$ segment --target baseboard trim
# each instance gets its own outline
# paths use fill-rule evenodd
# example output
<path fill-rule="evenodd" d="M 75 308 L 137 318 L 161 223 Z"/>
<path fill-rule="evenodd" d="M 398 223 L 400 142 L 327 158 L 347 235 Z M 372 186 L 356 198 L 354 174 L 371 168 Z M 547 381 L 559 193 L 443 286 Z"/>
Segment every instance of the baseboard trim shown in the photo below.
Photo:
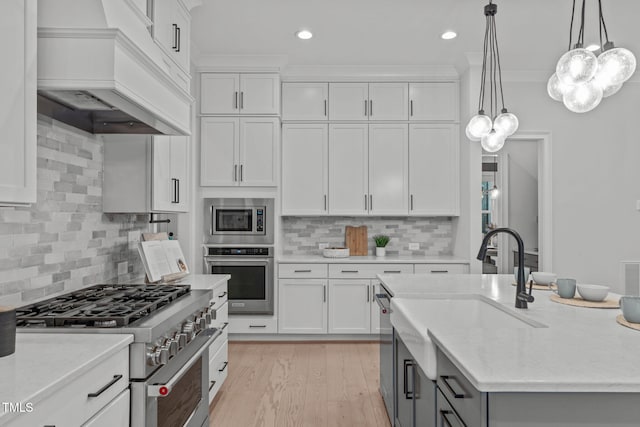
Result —
<path fill-rule="evenodd" d="M 285 335 L 281 334 L 233 334 L 229 333 L 228 338 L 229 342 L 256 343 L 266 342 L 273 343 L 290 343 L 294 342 L 305 343 L 346 343 L 350 342 L 357 343 L 379 343 L 380 339 L 378 334 L 356 335 L 348 335 L 350 334 L 340 335 L 330 334 L 324 335 L 305 335 L 289 334 Z"/>

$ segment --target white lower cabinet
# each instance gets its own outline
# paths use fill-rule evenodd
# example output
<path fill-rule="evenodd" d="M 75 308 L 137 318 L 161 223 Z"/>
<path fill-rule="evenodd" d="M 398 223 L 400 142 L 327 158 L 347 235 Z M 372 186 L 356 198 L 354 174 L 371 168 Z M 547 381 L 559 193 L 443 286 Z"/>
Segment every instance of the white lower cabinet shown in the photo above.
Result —
<path fill-rule="evenodd" d="M 371 281 L 371 286 L 372 294 L 370 307 L 371 313 L 371 333 L 377 334 L 380 333 L 380 308 L 375 299 L 375 295 L 381 293 L 381 286 L 380 282 L 376 279 Z"/>
<path fill-rule="evenodd" d="M 279 333 L 322 334 L 327 333 L 327 280 L 321 279 L 279 279 L 279 329 Z"/>
<path fill-rule="evenodd" d="M 228 354 L 228 328 L 229 324 L 228 307 L 228 282 L 226 281 L 221 284 L 213 288 L 213 296 L 210 302 L 211 323 L 210 326 L 222 330 L 222 334 L 209 346 L 209 403 L 212 402 L 227 376 Z"/>
<path fill-rule="evenodd" d="M 211 403 L 228 375 L 228 342 L 225 336 L 221 346 L 213 355 L 210 349 L 209 364 L 209 404 Z M 212 347 L 214 347 L 215 341 Z M 222 337 L 217 338 L 221 339 Z"/>
<path fill-rule="evenodd" d="M 370 280 L 364 279 L 352 279 L 348 280 L 329 280 L 329 295 L 328 314 L 329 322 L 328 333 L 337 334 L 343 333 L 348 334 L 369 334 L 371 331 L 371 285 Z"/>
<path fill-rule="evenodd" d="M 85 427 L 102 427 L 125 426 L 129 424 L 130 416 L 130 391 L 126 388 L 119 396 L 115 398 L 85 424 L 82 425 Z"/>

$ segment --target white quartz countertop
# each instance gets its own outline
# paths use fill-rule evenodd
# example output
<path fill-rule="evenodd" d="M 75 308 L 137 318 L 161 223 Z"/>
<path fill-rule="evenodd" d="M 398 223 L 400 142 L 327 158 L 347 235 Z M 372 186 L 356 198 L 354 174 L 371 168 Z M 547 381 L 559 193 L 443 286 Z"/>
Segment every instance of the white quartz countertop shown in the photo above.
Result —
<path fill-rule="evenodd" d="M 99 365 L 101 361 L 106 359 L 133 341 L 133 335 L 111 334 L 55 334 L 17 333 L 16 338 L 16 350 L 14 354 L 0 358 L 0 402 L 23 403 L 31 402 L 34 407 L 41 401 L 81 375 Z M 0 425 L 3 425 L 19 413 L 6 412 L 0 405 Z"/>
<path fill-rule="evenodd" d="M 622 312 L 618 309 L 602 309 L 575 307 L 552 302 L 549 291 L 532 291 L 536 299 L 527 309 L 514 309 L 515 288 L 512 275 L 418 275 L 378 275 L 393 296 L 391 309 L 403 311 L 406 317 L 426 318 L 417 314 L 435 302 L 418 303 L 418 299 L 451 295 L 478 294 L 497 302 L 506 309 L 547 327 L 501 328 L 459 327 L 446 311 L 428 318 L 428 336 L 464 374 L 477 389 L 487 392 L 640 392 L 640 371 L 637 366 L 640 352 L 640 332 L 617 325 L 615 317 Z M 610 299 L 619 295 L 609 294 Z"/>
<path fill-rule="evenodd" d="M 186 284 L 190 285 L 192 289 L 213 289 L 231 278 L 230 274 L 190 274 L 176 283 L 181 284 Z"/>
<path fill-rule="evenodd" d="M 457 257 L 449 256 L 434 256 L 422 257 L 400 256 L 386 256 L 382 257 L 370 256 L 352 256 L 345 258 L 328 258 L 321 255 L 316 255 L 294 256 L 282 255 L 277 258 L 277 262 L 282 263 L 371 263 L 392 264 L 396 263 L 413 264 L 469 264 L 469 260 Z"/>

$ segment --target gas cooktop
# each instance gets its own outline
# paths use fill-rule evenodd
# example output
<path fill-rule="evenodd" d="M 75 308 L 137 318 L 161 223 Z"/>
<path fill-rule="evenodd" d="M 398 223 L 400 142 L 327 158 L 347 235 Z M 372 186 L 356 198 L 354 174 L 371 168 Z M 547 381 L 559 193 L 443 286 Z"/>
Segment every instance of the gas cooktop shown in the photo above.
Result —
<path fill-rule="evenodd" d="M 17 327 L 89 327 L 106 328 L 123 327 L 145 317 L 181 297 L 190 293 L 190 285 L 96 285 L 16 309 Z"/>

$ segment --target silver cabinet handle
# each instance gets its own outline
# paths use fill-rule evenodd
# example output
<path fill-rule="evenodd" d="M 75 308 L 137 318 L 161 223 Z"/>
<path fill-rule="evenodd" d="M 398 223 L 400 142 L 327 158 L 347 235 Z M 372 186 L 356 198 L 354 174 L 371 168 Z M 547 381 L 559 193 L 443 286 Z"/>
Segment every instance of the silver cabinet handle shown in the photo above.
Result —
<path fill-rule="evenodd" d="M 324 116 L 327 117 L 327 112 L 328 114 L 327 107 L 327 101 L 325 98 L 324 103 Z"/>
<path fill-rule="evenodd" d="M 370 285 L 367 285 L 366 292 L 366 301 L 369 302 L 370 302 Z"/>
<path fill-rule="evenodd" d="M 370 193 L 369 198 L 369 210 L 372 211 L 373 211 L 373 207 L 372 196 Z"/>
<path fill-rule="evenodd" d="M 236 182 L 237 182 L 237 164 L 235 165 L 234 166 L 233 181 Z"/>
<path fill-rule="evenodd" d="M 294 273 L 310 273 L 313 271 L 310 269 L 306 269 L 308 270 L 294 270 Z"/>
<path fill-rule="evenodd" d="M 410 100 L 410 115 L 412 118 L 413 114 L 413 100 Z"/>
<path fill-rule="evenodd" d="M 368 104 L 367 100 L 364 100 L 364 116 L 367 117 L 368 115 Z"/>
<path fill-rule="evenodd" d="M 323 285 L 323 302 L 326 302 L 326 285 Z"/>
<path fill-rule="evenodd" d="M 243 179 L 243 164 L 241 164 L 240 167 L 240 180 L 242 183 Z"/>
<path fill-rule="evenodd" d="M 413 210 L 414 208 L 413 198 L 413 194 L 411 194 L 410 197 L 410 210 Z"/>
<path fill-rule="evenodd" d="M 368 209 L 368 202 L 367 198 L 368 200 L 366 193 L 364 196 L 364 210 L 367 211 Z"/>
<path fill-rule="evenodd" d="M 373 115 L 373 102 L 371 99 L 369 102 L 369 117 L 372 117 Z"/>
<path fill-rule="evenodd" d="M 324 209 L 326 212 L 327 208 L 327 195 L 324 195 Z"/>
<path fill-rule="evenodd" d="M 356 270 L 341 270 L 341 273 L 357 273 L 360 271 Z"/>
<path fill-rule="evenodd" d="M 238 91 L 234 92 L 234 109 L 238 109 L 238 92 L 236 92 Z"/>
<path fill-rule="evenodd" d="M 249 328 L 266 328 L 266 325 L 249 325 Z"/>
<path fill-rule="evenodd" d="M 435 274 L 439 274 L 448 273 L 448 270 L 431 270 L 430 273 Z"/>
<path fill-rule="evenodd" d="M 384 270 L 384 274 L 399 273 L 401 273 L 401 270 Z"/>
<path fill-rule="evenodd" d="M 243 96 L 244 92 L 242 90 L 240 93 L 240 109 L 243 109 L 244 107 Z"/>

